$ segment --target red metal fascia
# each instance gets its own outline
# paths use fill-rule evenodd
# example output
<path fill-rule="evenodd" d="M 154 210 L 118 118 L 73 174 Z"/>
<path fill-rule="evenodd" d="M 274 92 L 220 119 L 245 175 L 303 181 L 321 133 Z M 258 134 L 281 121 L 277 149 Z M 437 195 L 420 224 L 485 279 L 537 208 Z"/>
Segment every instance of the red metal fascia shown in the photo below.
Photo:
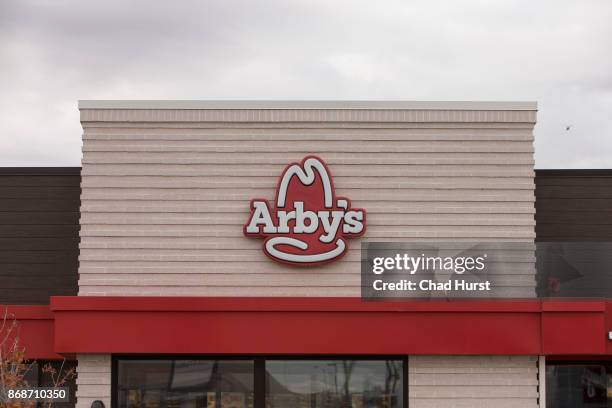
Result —
<path fill-rule="evenodd" d="M 542 310 L 540 302 L 536 300 L 505 300 L 501 301 L 479 300 L 470 301 L 450 300 L 436 300 L 368 302 L 352 297 L 110 297 L 82 296 L 54 296 L 51 302 L 51 311 L 132 311 L 153 312 L 157 311 L 172 312 L 296 312 L 300 311 L 307 312 L 434 312 L 462 313 L 469 312 L 531 312 L 538 313 Z"/>
<path fill-rule="evenodd" d="M 604 337 L 612 328 L 612 302 L 519 300 L 511 301 L 432 301 L 364 302 L 357 298 L 226 298 L 134 297 L 75 297 L 52 297 L 51 306 L 9 306 L 20 322 L 22 343 L 27 346 L 29 358 L 54 359 L 78 353 L 251 354 L 516 354 L 568 356 L 575 355 L 612 355 L 612 343 Z"/>
<path fill-rule="evenodd" d="M 364 302 L 358 298 L 183 298 L 161 297 L 57 297 L 52 299 L 52 309 L 57 318 L 56 352 L 108 353 L 229 354 L 532 354 L 606 354 L 605 344 L 602 340 L 605 314 L 605 303 L 588 301 L 553 301 L 527 300 L 505 301 L 430 301 Z M 72 327 L 80 327 L 79 333 L 68 336 Z M 576 324 L 584 329 L 575 331 Z"/>

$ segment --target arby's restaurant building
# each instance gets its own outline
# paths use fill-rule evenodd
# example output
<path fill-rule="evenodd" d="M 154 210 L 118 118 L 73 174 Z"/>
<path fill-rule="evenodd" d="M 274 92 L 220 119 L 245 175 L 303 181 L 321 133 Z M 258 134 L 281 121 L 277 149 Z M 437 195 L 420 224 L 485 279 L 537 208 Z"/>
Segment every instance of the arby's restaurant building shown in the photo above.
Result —
<path fill-rule="evenodd" d="M 81 168 L 0 168 L 0 302 L 17 318 L 27 357 L 38 362 L 66 360 L 77 369 L 70 406 L 126 408 L 320 408 L 351 407 L 417 408 L 612 407 L 612 170 L 534 170 L 534 128 L 537 117 L 536 103 L 512 102 L 80 101 L 79 106 L 84 138 Z M 454 297 L 436 273 L 419 282 L 411 294 L 409 278 L 385 283 L 376 277 L 409 265 L 406 257 L 370 258 L 363 250 L 385 244 L 432 246 L 435 242 L 521 245 L 521 256 L 485 260 L 482 256 L 462 257 L 461 268 L 475 269 L 479 282 L 464 281 L 467 289 L 488 293 L 484 296 Z M 381 267 L 371 284 L 365 277 L 369 267 Z M 454 257 L 453 273 L 466 276 Z M 478 273 L 494 264 L 485 282 Z M 374 298 L 385 289 L 394 296 Z M 374 286 L 375 296 L 363 291 Z"/>

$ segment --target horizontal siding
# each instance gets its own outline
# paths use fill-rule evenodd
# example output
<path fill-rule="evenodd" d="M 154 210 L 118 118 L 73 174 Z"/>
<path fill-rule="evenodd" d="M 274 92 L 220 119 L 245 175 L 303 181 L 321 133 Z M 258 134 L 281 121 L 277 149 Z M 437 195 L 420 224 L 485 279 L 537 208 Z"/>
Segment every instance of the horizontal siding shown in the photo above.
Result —
<path fill-rule="evenodd" d="M 93 212 L 84 214 L 81 220 L 81 224 L 94 225 L 220 225 L 233 225 L 242 226 L 244 222 L 244 208 L 238 207 L 235 212 L 168 213 L 162 212 L 146 212 L 133 214 L 126 212 Z M 374 219 L 377 225 L 394 226 L 401 222 L 411 226 L 419 225 L 436 226 L 446 225 L 450 226 L 461 225 L 465 226 L 474 225 L 533 225 L 533 215 L 528 213 L 508 214 L 475 214 L 463 213 L 460 218 L 455 214 L 415 214 L 407 213 L 399 219 L 396 215 L 385 212 L 374 212 L 370 210 L 368 214 L 368 221 Z"/>
<path fill-rule="evenodd" d="M 77 291 L 80 189 L 80 168 L 6 168 L 0 170 L 0 304 L 48 304 L 50 295 L 75 295 Z"/>
<path fill-rule="evenodd" d="M 76 395 L 77 399 L 76 408 L 90 408 L 92 403 L 97 400 L 102 401 L 106 407 L 111 407 L 111 355 L 102 355 L 78 354 L 77 377 L 76 381 L 77 385 Z"/>
<path fill-rule="evenodd" d="M 393 202 L 374 200 L 368 202 L 367 208 L 368 214 L 378 213 L 391 215 L 396 214 L 447 214 L 453 216 L 457 214 L 481 214 L 487 216 L 491 214 L 527 214 L 533 217 L 534 208 L 533 203 L 528 201 L 522 202 L 511 201 L 497 202 L 488 201 L 478 202 L 471 201 L 469 206 L 459 201 L 413 201 Z M 244 214 L 246 208 L 249 204 L 239 201 L 201 201 L 119 200 L 96 200 L 83 200 L 81 204 L 82 216 L 86 217 L 88 212 L 107 214 L 122 212 L 133 214 L 138 213 L 146 214 L 158 212 L 171 213 L 188 213 L 194 215 L 204 213 L 221 213 L 236 212 Z"/>
<path fill-rule="evenodd" d="M 162 122 L 124 122 L 117 120 L 84 122 L 80 274 L 80 295 L 100 295 L 305 296 L 359 296 L 359 240 L 351 240 L 349 254 L 340 262 L 322 268 L 292 269 L 269 262 L 261 250 L 262 241 L 243 238 L 242 227 L 248 216 L 250 198 L 260 197 L 273 200 L 277 181 L 284 167 L 310 153 L 318 154 L 329 164 L 338 195 L 350 198 L 354 207 L 364 207 L 368 213 L 368 229 L 365 239 L 374 241 L 455 240 L 489 240 L 528 241 L 534 239 L 534 202 L 532 124 L 521 122 L 403 123 L 341 122 L 325 123 L 247 123 L 173 122 L 173 116 Z M 534 284 L 530 265 L 517 265 L 510 273 L 506 272 L 503 290 L 526 297 L 531 296 Z"/>
<path fill-rule="evenodd" d="M 612 170 L 537 170 L 535 179 L 536 187 L 536 218 L 537 222 L 536 231 L 537 240 L 566 242 L 579 241 L 612 241 Z"/>
<path fill-rule="evenodd" d="M 262 153 L 267 155 L 271 153 L 307 153 L 312 151 L 312 141 L 298 139 L 294 137 L 289 144 L 278 143 L 274 144 L 269 140 L 249 140 L 239 144 L 233 143 L 229 140 L 90 140 L 83 150 L 87 152 L 142 153 L 170 152 L 189 153 Z M 400 153 L 447 153 L 451 154 L 464 153 L 504 153 L 533 152 L 533 145 L 529 140 L 523 141 L 513 141 L 509 143 L 501 143 L 497 140 L 489 141 L 472 140 L 468 141 L 455 141 L 441 140 L 432 145 L 431 140 L 419 140 L 415 141 L 393 140 L 381 144 L 379 140 L 364 140 L 352 149 L 356 152 Z M 328 140 L 320 150 L 320 153 L 346 153 L 346 141 L 340 140 Z"/>
<path fill-rule="evenodd" d="M 97 274 L 89 273 L 80 278 L 83 285 L 105 285 L 112 286 L 116 285 L 135 286 L 142 286 L 144 282 L 148 285 L 171 287 L 194 286 L 214 286 L 219 287 L 241 285 L 251 287 L 283 286 L 288 287 L 295 286 L 299 287 L 309 285 L 326 287 L 337 286 L 343 286 L 360 287 L 361 281 L 360 276 L 355 274 L 342 275 L 317 272 L 313 273 L 307 270 L 299 273 L 294 272 L 280 273 L 272 275 L 266 272 L 241 274 L 213 273 L 201 274 L 182 274 L 178 273 L 170 274 L 164 273 L 160 274 L 142 273 L 129 276 L 122 274 L 113 274 L 106 271 Z M 497 278 L 496 282 L 503 286 L 520 287 L 527 287 L 533 283 L 533 277 L 528 275 L 504 275 Z"/>
<path fill-rule="evenodd" d="M 99 285 L 87 286 L 87 296 L 107 296 L 111 293 L 115 296 L 169 296 L 204 297 L 322 297 L 354 297 L 359 296 L 361 288 L 356 286 L 279 286 L 253 287 L 238 285 L 232 286 L 228 285 L 222 286 L 185 286 L 175 287 L 147 285 L 133 286 L 115 284 L 117 285 Z M 534 296 L 533 287 L 498 288 L 494 294 L 497 297 L 516 298 L 529 298 Z M 420 300 L 427 296 L 419 296 Z M 446 299 L 441 294 L 439 298 Z M 432 299 L 438 296 L 431 296 Z"/>
<path fill-rule="evenodd" d="M 176 135 L 193 135 L 197 139 L 204 132 L 245 139 L 273 138 L 278 136 L 289 137 L 294 134 L 298 136 L 321 137 L 327 140 L 347 134 L 356 135 L 363 140 L 374 140 L 381 137 L 397 137 L 403 140 L 418 140 L 423 137 L 432 137 L 436 140 L 447 139 L 457 134 L 462 134 L 461 140 L 481 139 L 485 137 L 493 138 L 494 133 L 498 133 L 502 139 L 506 135 L 511 134 L 514 140 L 517 135 L 528 141 L 529 135 L 534 126 L 531 122 L 413 122 L 409 123 L 395 122 L 376 123 L 372 122 L 350 123 L 328 122 L 286 122 L 282 123 L 266 122 L 187 122 L 178 125 L 176 121 L 169 120 L 161 122 L 133 121 L 126 122 L 108 121 L 82 121 L 92 131 L 87 135 L 83 135 L 83 139 L 102 137 L 107 134 L 117 134 L 134 139 L 138 138 L 149 139 L 150 135 L 159 134 L 163 139 L 169 128 Z M 141 133 L 136 135 L 132 133 L 124 134 L 127 128 L 130 132 L 135 128 L 141 129 Z M 410 129 L 410 135 L 402 134 L 406 129 Z M 376 129 L 376 134 L 371 133 Z"/>
<path fill-rule="evenodd" d="M 171 248 L 164 248 L 142 249 L 146 244 L 140 245 L 136 244 L 131 248 L 112 244 L 105 248 L 92 248 L 83 246 L 80 257 L 81 265 L 85 266 L 84 261 L 135 261 L 144 262 L 148 261 L 169 262 L 218 262 L 222 263 L 233 262 L 244 262 L 269 261 L 261 256 L 261 252 L 257 249 L 237 247 L 231 248 L 210 248 L 206 250 L 186 244 L 175 249 Z M 360 254 L 358 250 L 360 241 L 353 241 L 353 247 L 343 259 L 342 263 L 358 262 Z M 335 266 L 328 265 L 319 270 L 325 271 L 331 271 Z M 307 270 L 318 270 L 314 267 Z"/>
<path fill-rule="evenodd" d="M 523 238 L 527 236 L 524 231 L 525 227 L 520 225 L 486 226 L 466 226 L 462 225 L 444 226 L 416 226 L 412 228 L 405 228 L 409 224 L 397 225 L 373 225 L 369 222 L 367 234 L 368 238 L 418 238 L 422 237 L 441 238 L 468 237 L 477 236 L 481 238 Z M 243 239 L 242 229 L 234 226 L 220 225 L 182 225 L 173 226 L 165 225 L 88 225 L 82 233 L 82 237 L 88 237 L 99 236 L 103 237 L 112 236 L 145 237 L 229 237 L 239 239 Z M 533 234 L 529 236 L 533 238 Z"/>
<path fill-rule="evenodd" d="M 144 188 L 154 185 L 158 188 L 173 189 L 191 189 L 248 188 L 275 188 L 279 178 L 278 174 L 269 176 L 259 175 L 255 176 L 244 171 L 244 175 L 234 175 L 234 169 L 226 166 L 226 175 L 216 176 L 212 178 L 176 176 L 153 175 L 141 176 L 89 176 L 82 184 L 82 188 Z M 531 191 L 534 187 L 533 179 L 529 177 L 455 177 L 453 186 L 449 186 L 448 178 L 431 176 L 427 177 L 409 177 L 398 174 L 397 176 L 334 176 L 334 183 L 337 189 L 344 189 L 401 188 L 417 189 L 421 188 L 432 189 L 472 189 L 486 190 L 523 189 Z"/>
<path fill-rule="evenodd" d="M 488 408 L 492 407 L 513 408 L 538 408 L 538 374 L 537 357 L 517 356 L 409 356 L 409 407 L 414 408 Z"/>
<path fill-rule="evenodd" d="M 500 110 L 432 109 L 256 109 L 112 109 L 81 109 L 81 121 L 128 122 L 132 121 L 155 122 L 221 122 L 230 123 L 245 122 L 250 123 L 269 122 L 321 122 L 325 123 L 360 122 L 364 123 L 373 122 L 470 122 L 491 122 L 495 123 L 502 122 L 535 123 L 536 114 L 535 110 Z"/>
<path fill-rule="evenodd" d="M 184 165 L 195 164 L 270 164 L 286 165 L 287 161 L 299 160 L 306 154 L 323 150 L 313 146 L 315 148 L 301 153 L 291 152 L 282 153 L 272 152 L 261 154 L 244 153 L 240 152 L 222 154 L 213 152 L 131 152 L 83 152 L 82 164 L 106 164 L 110 163 L 117 164 L 131 163 L 136 164 L 180 164 Z M 426 164 L 434 166 L 440 164 L 459 164 L 463 165 L 478 164 L 520 164 L 533 165 L 534 162 L 532 156 L 521 153 L 474 153 L 456 152 L 422 153 L 410 154 L 387 152 L 383 154 L 375 155 L 370 152 L 357 151 L 337 153 L 332 152 L 325 154 L 326 163 L 330 165 L 343 164 L 353 165 L 384 164 L 405 165 Z"/>
<path fill-rule="evenodd" d="M 360 266 L 352 263 L 345 258 L 341 266 L 331 266 L 325 270 L 288 271 L 280 266 L 273 266 L 263 261 L 249 261 L 247 265 L 237 260 L 232 262 L 228 261 L 223 267 L 219 267 L 220 259 L 209 261 L 191 261 L 180 262 L 152 260 L 135 262 L 131 261 L 115 261 L 110 265 L 103 261 L 87 261 L 88 266 L 82 268 L 82 273 L 102 278 L 107 274 L 116 278 L 124 279 L 119 275 L 128 275 L 126 279 L 134 279 L 141 282 L 145 279 L 138 276 L 148 276 L 148 275 L 164 277 L 169 276 L 176 276 L 178 281 L 174 284 L 180 284 L 178 277 L 188 275 L 201 275 L 202 281 L 206 282 L 207 275 L 228 275 L 233 274 L 241 276 L 254 275 L 279 275 L 297 277 L 309 275 L 311 279 L 321 276 L 326 277 L 331 276 L 336 280 L 345 279 L 351 282 L 355 280 L 354 272 Z M 516 275 L 519 277 L 524 276 L 521 281 L 532 285 L 533 275 L 533 266 L 527 262 L 523 264 L 515 264 L 511 271 L 499 271 L 490 273 L 497 275 L 504 275 L 507 279 Z M 349 278 L 344 278 L 345 274 Z"/>
<path fill-rule="evenodd" d="M 337 186 L 336 191 L 338 196 L 345 196 L 354 201 L 424 201 L 454 201 L 461 202 L 484 201 L 522 201 L 533 202 L 533 191 L 521 188 L 513 190 L 481 189 L 454 189 L 449 184 L 444 190 L 436 186 L 429 188 L 364 188 L 348 189 Z M 151 184 L 151 188 L 83 188 L 82 197 L 88 200 L 135 200 L 184 201 L 215 201 L 234 200 L 248 203 L 251 198 L 262 197 L 267 194 L 274 193 L 274 189 L 242 188 L 191 189 L 187 188 L 179 189 L 158 188 Z"/>

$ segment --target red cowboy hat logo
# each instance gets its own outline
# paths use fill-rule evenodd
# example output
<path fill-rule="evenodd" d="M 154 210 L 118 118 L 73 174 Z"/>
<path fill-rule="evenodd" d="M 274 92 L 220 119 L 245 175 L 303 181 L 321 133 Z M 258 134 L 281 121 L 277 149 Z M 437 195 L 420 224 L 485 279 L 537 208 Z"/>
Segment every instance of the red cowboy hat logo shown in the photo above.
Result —
<path fill-rule="evenodd" d="M 248 237 L 264 238 L 263 251 L 273 260 L 288 264 L 305 266 L 318 265 L 334 261 L 344 255 L 348 247 L 346 239 L 363 235 L 366 228 L 366 213 L 364 209 L 351 208 L 350 199 L 336 196 L 330 172 L 323 160 L 315 156 L 307 156 L 299 163 L 293 163 L 286 167 L 277 186 L 276 201 L 271 206 L 267 199 L 251 199 L 251 213 L 248 221 L 244 226 L 244 234 Z"/>

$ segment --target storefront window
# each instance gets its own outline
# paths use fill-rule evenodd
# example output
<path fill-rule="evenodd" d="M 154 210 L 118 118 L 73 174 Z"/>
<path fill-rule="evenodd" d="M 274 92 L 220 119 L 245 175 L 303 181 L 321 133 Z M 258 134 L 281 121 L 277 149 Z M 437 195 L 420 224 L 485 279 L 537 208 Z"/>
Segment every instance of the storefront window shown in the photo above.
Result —
<path fill-rule="evenodd" d="M 188 360 L 120 360 L 118 363 L 117 406 L 123 408 L 252 408 L 254 395 L 254 365 L 252 361 Z"/>
<path fill-rule="evenodd" d="M 552 363 L 547 365 L 546 374 L 546 407 L 551 408 L 612 408 L 612 362 L 600 364 L 596 363 L 590 364 L 582 364 L 563 362 L 558 364 Z"/>
<path fill-rule="evenodd" d="M 141 359 L 119 358 L 115 360 L 113 407 L 121 408 L 324 408 L 404 408 L 404 360 L 324 359 L 308 359 L 290 360 L 258 357 L 251 359 L 222 360 L 202 359 Z"/>
<path fill-rule="evenodd" d="M 367 408 L 398 408 L 403 407 L 403 375 L 402 362 L 394 360 L 380 361 L 336 360 L 316 360 L 312 361 L 284 360 L 282 361 L 266 361 L 266 408 Z"/>

